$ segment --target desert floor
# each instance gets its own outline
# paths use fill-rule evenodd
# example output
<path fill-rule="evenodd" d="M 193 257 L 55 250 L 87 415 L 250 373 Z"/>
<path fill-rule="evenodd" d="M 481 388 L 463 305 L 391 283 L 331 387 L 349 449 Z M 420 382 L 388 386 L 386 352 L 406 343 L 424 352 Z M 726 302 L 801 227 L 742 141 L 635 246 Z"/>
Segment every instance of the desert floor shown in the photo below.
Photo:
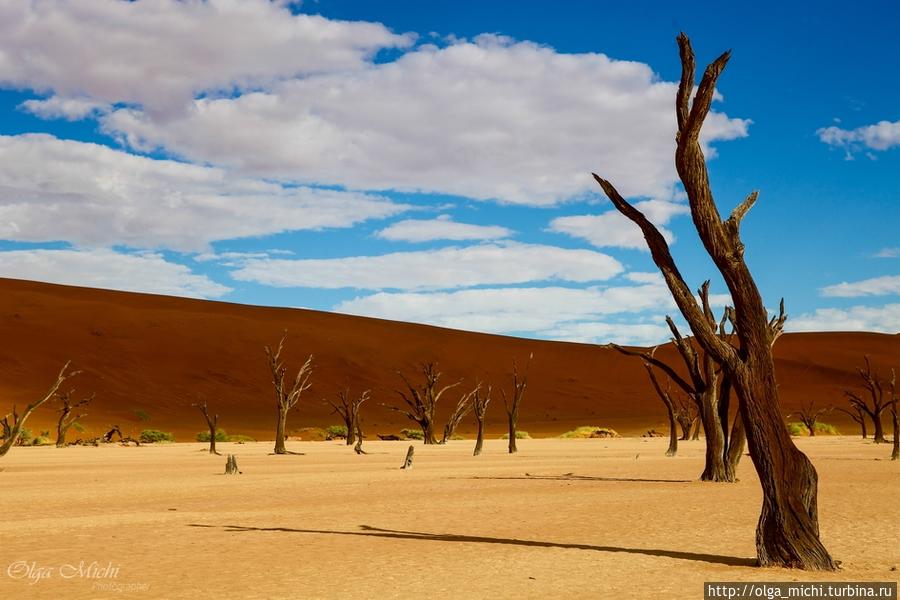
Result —
<path fill-rule="evenodd" d="M 455 441 L 444 447 L 417 446 L 413 470 L 400 470 L 407 442 L 368 442 L 366 457 L 333 442 L 291 442 L 288 448 L 304 455 L 271 456 L 271 443 L 220 444 L 221 451 L 236 453 L 243 475 L 223 476 L 225 458 L 206 454 L 202 444 L 174 444 L 151 447 L 14 448 L 0 463 L 0 598 L 196 598 L 201 596 L 239 598 L 536 598 L 550 596 L 604 598 L 702 598 L 703 581 L 896 580 L 900 554 L 900 463 L 888 461 L 889 449 L 851 437 L 799 439 L 797 444 L 811 456 L 820 474 L 819 504 L 822 539 L 844 569 L 830 574 L 754 568 L 754 531 L 760 504 L 760 489 L 748 457 L 744 457 L 738 484 L 712 484 L 695 481 L 702 467 L 703 442 L 682 442 L 678 458 L 663 457 L 666 439 L 564 440 L 523 440 L 518 455 L 506 455 L 504 441 L 491 440 L 480 458 L 471 457 L 472 441 Z M 112 570 L 90 572 L 91 563 Z"/>

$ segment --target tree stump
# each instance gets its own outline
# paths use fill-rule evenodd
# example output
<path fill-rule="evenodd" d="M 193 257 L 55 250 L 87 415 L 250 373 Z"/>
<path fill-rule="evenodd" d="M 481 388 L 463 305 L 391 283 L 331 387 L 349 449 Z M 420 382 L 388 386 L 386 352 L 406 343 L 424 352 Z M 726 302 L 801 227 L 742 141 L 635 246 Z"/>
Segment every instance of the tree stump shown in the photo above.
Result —
<path fill-rule="evenodd" d="M 243 473 L 238 468 L 235 455 L 229 454 L 227 456 L 225 472 L 226 475 L 239 474 Z"/>
<path fill-rule="evenodd" d="M 407 470 L 412 468 L 413 459 L 414 451 L 414 446 L 410 445 L 408 449 L 404 463 L 401 469 L 405 469 Z"/>

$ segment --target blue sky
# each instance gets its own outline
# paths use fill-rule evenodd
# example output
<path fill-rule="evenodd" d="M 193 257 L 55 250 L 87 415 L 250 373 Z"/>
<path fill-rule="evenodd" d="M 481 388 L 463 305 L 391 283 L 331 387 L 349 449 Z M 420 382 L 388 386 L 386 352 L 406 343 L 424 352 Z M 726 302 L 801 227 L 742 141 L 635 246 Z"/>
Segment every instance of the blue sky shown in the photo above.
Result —
<path fill-rule="evenodd" d="M 674 94 L 680 70 L 674 36 L 684 29 L 703 65 L 728 48 L 734 50 L 704 132 L 714 192 L 723 213 L 756 188 L 761 198 L 743 224 L 747 257 L 769 307 L 785 296 L 791 330 L 900 330 L 900 41 L 900 6 L 895 2 L 793 4 L 672 3 L 528 2 L 450 2 L 322 0 L 303 4 L 262 0 L 94 2 L 0 1 L 0 276 L 268 305 L 305 307 L 514 335 L 593 342 L 656 343 L 668 338 L 663 316 L 675 310 L 635 227 L 618 217 L 589 177 L 592 170 L 609 179 L 666 231 L 684 276 L 694 286 L 711 277 L 717 306 L 729 298 L 697 241 L 673 168 Z"/>

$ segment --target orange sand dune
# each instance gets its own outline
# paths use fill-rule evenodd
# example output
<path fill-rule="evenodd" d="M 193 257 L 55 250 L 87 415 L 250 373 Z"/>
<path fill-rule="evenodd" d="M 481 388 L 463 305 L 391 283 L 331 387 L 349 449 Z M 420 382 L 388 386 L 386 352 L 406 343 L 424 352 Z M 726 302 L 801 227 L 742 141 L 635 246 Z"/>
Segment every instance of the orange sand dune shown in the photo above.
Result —
<path fill-rule="evenodd" d="M 557 434 L 579 425 L 603 425 L 631 434 L 664 425 L 664 411 L 648 384 L 639 361 L 596 346 L 513 338 L 307 310 L 270 308 L 0 279 L 0 316 L 3 343 L 0 347 L 0 412 L 6 413 L 14 402 L 20 406 L 42 395 L 65 360 L 84 372 L 71 382 L 81 392 L 98 394 L 84 422 L 88 435 L 101 433 L 111 424 L 119 424 L 126 433 L 151 427 L 174 432 L 179 439 L 189 441 L 205 424 L 192 403 L 205 399 L 220 415 L 220 425 L 230 433 L 243 433 L 263 439 L 272 438 L 274 407 L 262 346 L 276 343 L 285 328 L 290 332 L 285 352 L 288 365 L 293 371 L 310 352 L 315 358 L 313 385 L 289 420 L 290 429 L 339 422 L 321 400 L 349 384 L 355 391 L 371 387 L 374 397 L 362 410 L 368 433 L 392 433 L 411 424 L 398 414 L 379 406 L 381 402 L 394 403 L 400 382 L 396 369 L 411 374 L 420 360 L 437 360 L 447 383 L 463 377 L 469 387 L 477 379 L 508 387 L 512 361 L 524 362 L 534 352 L 528 391 L 521 410 L 520 428 L 541 435 Z M 865 333 L 811 333 L 783 335 L 776 347 L 778 376 L 785 413 L 797 408 L 801 400 L 812 398 L 820 405 L 844 404 L 843 390 L 860 386 L 855 371 L 865 353 L 881 368 L 900 367 L 900 335 Z M 53 406 L 37 411 L 28 425 L 34 430 L 49 429 L 55 418 Z M 498 393 L 489 411 L 490 430 L 502 431 L 504 414 Z M 827 418 L 853 434 L 857 427 L 840 413 Z M 150 421 L 141 421 L 135 411 L 149 413 Z M 452 396 L 443 401 L 445 412 L 456 398 Z M 671 348 L 664 348 L 662 356 L 672 358 Z"/>

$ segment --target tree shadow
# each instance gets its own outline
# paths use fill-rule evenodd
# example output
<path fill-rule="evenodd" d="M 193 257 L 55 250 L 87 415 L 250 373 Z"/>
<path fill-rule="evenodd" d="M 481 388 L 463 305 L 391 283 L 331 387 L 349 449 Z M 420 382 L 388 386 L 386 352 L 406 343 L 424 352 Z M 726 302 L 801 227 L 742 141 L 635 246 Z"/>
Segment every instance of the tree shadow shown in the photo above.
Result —
<path fill-rule="evenodd" d="M 449 534 L 441 534 L 385 529 L 360 524 L 361 531 L 343 531 L 287 528 L 283 527 L 257 527 L 230 525 L 187 524 L 189 527 L 208 528 L 223 528 L 228 532 L 240 533 L 245 532 L 276 532 L 373 537 L 430 541 L 493 544 L 545 548 L 555 548 L 584 550 L 600 552 L 634 554 L 663 557 L 734 566 L 754 567 L 758 565 L 757 559 L 660 549 L 631 548 L 612 546 L 602 546 L 586 544 L 553 542 L 544 541 Z"/>
<path fill-rule="evenodd" d="M 656 483 L 693 483 L 695 480 L 683 479 L 664 479 L 642 478 L 627 478 L 591 476 L 576 475 L 571 473 L 560 475 L 534 475 L 526 473 L 524 476 L 475 476 L 469 477 L 469 479 L 488 480 L 545 480 L 568 481 L 592 481 L 615 482 Z"/>

